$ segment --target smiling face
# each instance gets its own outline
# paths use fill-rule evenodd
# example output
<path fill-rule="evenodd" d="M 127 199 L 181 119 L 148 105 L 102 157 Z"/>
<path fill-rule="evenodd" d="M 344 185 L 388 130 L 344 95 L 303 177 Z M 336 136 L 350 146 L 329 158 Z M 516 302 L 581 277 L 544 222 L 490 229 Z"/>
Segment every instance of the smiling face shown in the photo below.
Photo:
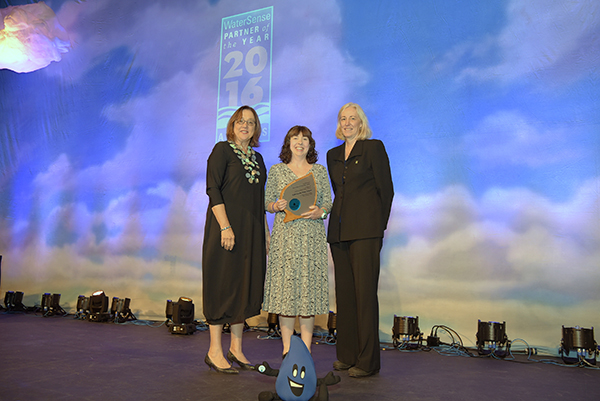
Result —
<path fill-rule="evenodd" d="M 292 336 L 289 352 L 283 361 L 278 374 L 276 382 L 276 390 L 278 395 L 282 400 L 291 401 L 308 401 L 315 395 L 317 378 L 312 357 L 306 346 L 300 338 L 296 336 Z"/>
<path fill-rule="evenodd" d="M 290 128 L 284 139 L 279 157 L 282 162 L 286 164 L 290 163 L 294 159 L 306 160 L 310 164 L 316 163 L 318 159 L 318 154 L 316 150 L 316 143 L 309 128 L 305 126 L 300 126 L 298 125 Z"/>
<path fill-rule="evenodd" d="M 256 126 L 256 122 L 253 113 L 247 109 L 243 109 L 241 118 L 235 121 L 233 129 L 235 143 L 242 146 L 247 146 L 254 134 Z"/>
<path fill-rule="evenodd" d="M 310 149 L 310 142 L 309 138 L 303 135 L 299 131 L 299 133 L 295 135 L 290 138 L 290 149 L 293 155 L 297 157 L 305 159 L 307 154 Z"/>
<path fill-rule="evenodd" d="M 355 107 L 349 107 L 341 112 L 339 123 L 345 142 L 356 140 L 361 128 L 362 124 L 361 120 Z"/>
<path fill-rule="evenodd" d="M 287 377 L 291 392 L 297 397 L 301 396 L 304 390 L 304 379 L 306 375 L 306 368 L 303 366 L 299 367 L 296 363 L 295 365 L 294 363 L 292 371 L 292 377 Z"/>

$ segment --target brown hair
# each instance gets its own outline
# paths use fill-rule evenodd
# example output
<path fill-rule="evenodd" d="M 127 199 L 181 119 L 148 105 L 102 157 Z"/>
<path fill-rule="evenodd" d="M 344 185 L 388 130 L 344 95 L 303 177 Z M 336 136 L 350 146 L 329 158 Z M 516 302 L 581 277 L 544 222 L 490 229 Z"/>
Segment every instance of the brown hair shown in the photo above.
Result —
<path fill-rule="evenodd" d="M 312 136 L 312 133 L 308 127 L 298 125 L 291 128 L 286 135 L 280 153 L 279 158 L 282 162 L 286 164 L 290 162 L 292 158 L 292 154 L 290 146 L 290 141 L 293 136 L 301 135 L 308 138 L 310 147 L 306 155 L 306 159 L 309 164 L 313 164 L 317 162 L 318 158 L 318 153 L 315 148 L 316 144 Z"/>
<path fill-rule="evenodd" d="M 236 122 L 241 119 L 244 110 L 249 110 L 253 113 L 256 124 L 254 128 L 254 132 L 250 142 L 251 147 L 260 147 L 259 139 L 262 131 L 260 121 L 256 112 L 252 107 L 245 105 L 237 109 L 233 114 L 229 120 L 227 125 L 226 136 L 228 141 L 234 142 L 234 126 Z"/>

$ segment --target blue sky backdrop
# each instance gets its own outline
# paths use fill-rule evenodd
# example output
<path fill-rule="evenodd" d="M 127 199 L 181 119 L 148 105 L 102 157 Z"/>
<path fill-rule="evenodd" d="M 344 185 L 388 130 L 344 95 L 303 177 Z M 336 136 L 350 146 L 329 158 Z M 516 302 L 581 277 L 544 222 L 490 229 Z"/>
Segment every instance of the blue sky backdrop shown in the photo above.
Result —
<path fill-rule="evenodd" d="M 338 109 L 349 100 L 363 105 L 376 138 L 383 140 L 389 152 L 396 193 L 391 220 L 385 240 L 380 291 L 382 333 L 390 333 L 393 314 L 419 316 L 424 332 L 435 324 L 449 325 L 474 342 L 477 319 L 507 321 L 507 335 L 552 348 L 560 343 L 560 325 L 597 326 L 600 301 L 600 136 L 599 105 L 600 5 L 594 1 L 370 1 L 165 1 L 125 2 L 118 0 L 73 1 L 47 1 L 71 39 L 72 49 L 59 61 L 31 74 L 0 70 L 0 252 L 3 256 L 2 290 L 24 290 L 33 304 L 42 292 L 62 292 L 64 302 L 74 306 L 77 296 L 102 288 L 111 296 L 131 297 L 133 309 L 143 317 L 162 318 L 165 300 L 185 295 L 194 298 L 201 318 L 201 246 L 206 209 L 205 162 L 214 144 L 218 89 L 221 19 L 273 5 L 271 139 L 259 148 L 269 166 L 276 163 L 283 137 L 291 126 L 302 123 L 313 130 L 322 164 L 327 150 L 341 143 L 334 136 Z"/>

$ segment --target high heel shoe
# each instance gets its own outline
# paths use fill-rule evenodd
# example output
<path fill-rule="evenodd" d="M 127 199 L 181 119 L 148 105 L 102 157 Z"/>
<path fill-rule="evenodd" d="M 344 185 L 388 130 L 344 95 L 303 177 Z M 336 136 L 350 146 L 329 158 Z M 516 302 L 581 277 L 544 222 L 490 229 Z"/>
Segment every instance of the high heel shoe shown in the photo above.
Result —
<path fill-rule="evenodd" d="M 227 355 L 227 359 L 233 364 L 234 362 L 239 365 L 242 370 L 256 370 L 256 368 L 254 365 L 241 362 L 238 358 L 235 357 L 231 351 L 228 351 Z"/>
<path fill-rule="evenodd" d="M 232 367 L 224 368 L 220 368 L 215 365 L 212 361 L 210 357 L 206 354 L 204 362 L 209 366 L 209 371 L 212 367 L 216 372 L 220 373 L 231 374 L 236 374 L 240 373 L 236 369 Z"/>

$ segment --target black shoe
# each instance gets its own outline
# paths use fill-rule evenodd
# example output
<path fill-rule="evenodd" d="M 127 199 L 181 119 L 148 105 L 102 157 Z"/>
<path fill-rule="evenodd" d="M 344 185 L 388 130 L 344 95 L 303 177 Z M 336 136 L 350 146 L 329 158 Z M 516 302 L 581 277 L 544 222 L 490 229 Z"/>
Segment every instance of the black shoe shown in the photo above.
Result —
<path fill-rule="evenodd" d="M 220 368 L 215 365 L 207 354 L 205 357 L 205 362 L 209 367 L 209 371 L 212 367 L 216 372 L 220 373 L 231 374 L 237 374 L 239 373 L 236 369 L 232 367 L 224 368 Z"/>
<path fill-rule="evenodd" d="M 347 370 L 351 368 L 354 365 L 347 364 L 338 360 L 333 363 L 333 366 L 334 370 L 341 371 Z"/>
<path fill-rule="evenodd" d="M 355 367 L 351 367 L 348 371 L 349 377 L 358 378 L 366 377 L 371 376 L 379 372 L 379 370 L 367 371 L 365 371 L 359 368 Z"/>
<path fill-rule="evenodd" d="M 231 351 L 228 351 L 227 355 L 227 359 L 232 363 L 234 363 L 234 362 L 239 365 L 242 370 L 249 370 L 253 371 L 257 369 L 256 368 L 255 366 L 251 364 L 247 364 L 242 362 L 235 357 Z"/>

